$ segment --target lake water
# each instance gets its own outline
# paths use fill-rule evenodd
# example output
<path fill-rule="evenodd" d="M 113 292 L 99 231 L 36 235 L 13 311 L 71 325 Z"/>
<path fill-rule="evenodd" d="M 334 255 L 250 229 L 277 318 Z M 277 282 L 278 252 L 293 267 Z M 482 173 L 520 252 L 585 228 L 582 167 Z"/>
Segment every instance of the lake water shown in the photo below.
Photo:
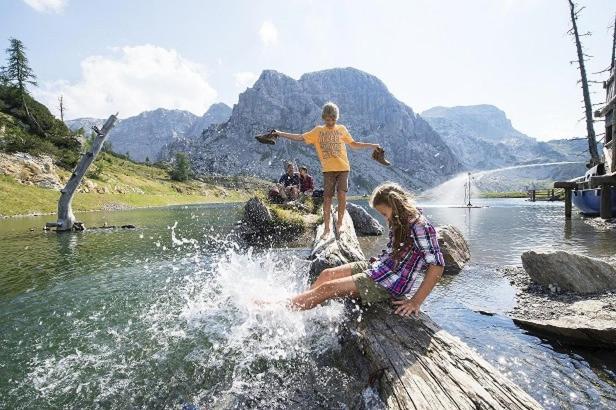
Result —
<path fill-rule="evenodd" d="M 242 249 L 228 237 L 242 210 L 238 205 L 203 205 L 78 215 L 88 226 L 136 224 L 136 230 L 93 230 L 72 234 L 43 233 L 40 229 L 51 216 L 0 220 L 0 408 L 67 408 L 90 407 L 205 408 L 254 407 L 271 408 L 352 407 L 365 383 L 344 372 L 338 342 L 339 331 L 346 321 L 342 303 L 335 302 L 308 312 L 291 312 L 277 305 L 255 308 L 253 299 L 286 297 L 307 287 L 306 249 L 279 249 L 264 251 Z M 496 269 L 503 265 L 520 265 L 520 254 L 527 249 L 561 249 L 586 252 L 598 256 L 612 256 L 616 232 L 598 232 L 578 217 L 566 223 L 562 203 L 531 203 L 520 200 L 487 200 L 480 202 L 490 207 L 470 210 L 424 205 L 424 212 L 437 224 L 455 224 L 470 240 L 473 261 L 460 275 L 443 278 L 423 308 L 443 328 L 462 339 L 547 408 L 616 408 L 616 364 L 612 352 L 561 349 L 518 328 L 503 314 L 515 304 L 515 291 Z M 367 255 L 382 248 L 386 238 L 360 238 Z M 497 313 L 493 316 L 481 315 L 478 310 Z"/>

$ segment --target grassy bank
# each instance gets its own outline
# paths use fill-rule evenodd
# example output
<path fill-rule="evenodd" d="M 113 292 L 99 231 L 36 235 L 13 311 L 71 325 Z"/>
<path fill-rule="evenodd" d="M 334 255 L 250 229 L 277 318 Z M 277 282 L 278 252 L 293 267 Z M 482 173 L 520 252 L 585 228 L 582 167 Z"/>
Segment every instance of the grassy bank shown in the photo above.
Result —
<path fill-rule="evenodd" d="M 527 198 L 528 196 L 526 192 L 522 192 L 513 191 L 509 192 L 481 192 L 480 197 L 483 198 Z"/>
<path fill-rule="evenodd" d="M 80 189 L 73 199 L 73 211 L 81 211 L 149 207 L 188 204 L 244 201 L 257 191 L 265 188 L 267 183 L 256 178 L 220 177 L 210 180 L 195 180 L 184 182 L 171 181 L 165 169 L 144 164 L 140 164 L 103 153 L 92 166 Z M 23 185 L 10 176 L 0 176 L 0 215 L 9 216 L 48 213 L 55 213 L 60 192 L 31 185 Z M 69 176 L 69 172 L 59 169 L 58 173 L 65 182 Z"/>

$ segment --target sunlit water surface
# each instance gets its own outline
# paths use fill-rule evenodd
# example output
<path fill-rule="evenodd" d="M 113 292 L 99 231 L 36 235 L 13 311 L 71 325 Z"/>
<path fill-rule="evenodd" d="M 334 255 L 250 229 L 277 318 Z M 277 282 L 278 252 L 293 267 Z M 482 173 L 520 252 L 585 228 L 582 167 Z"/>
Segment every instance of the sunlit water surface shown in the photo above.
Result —
<path fill-rule="evenodd" d="M 239 247 L 229 235 L 242 210 L 236 205 L 208 205 L 103 213 L 89 213 L 78 216 L 89 226 L 135 224 L 136 230 L 92 230 L 75 234 L 43 233 L 40 228 L 49 217 L 0 220 L 0 407 L 15 408 L 75 407 L 262 408 L 354 407 L 366 382 L 346 373 L 339 345 L 339 333 L 346 320 L 343 304 L 336 302 L 309 312 L 291 312 L 277 304 L 255 307 L 254 299 L 282 299 L 307 287 L 306 249 L 253 250 Z M 610 256 L 616 233 L 596 231 L 577 217 L 565 223 L 561 203 L 530 203 L 520 200 L 476 201 L 490 207 L 470 210 L 422 204 L 425 214 L 437 224 L 455 224 L 470 239 L 473 261 L 459 276 L 444 278 L 423 308 L 443 327 L 459 337 L 548 408 L 612 408 L 616 406 L 616 364 L 610 352 L 560 349 L 519 329 L 503 314 L 515 304 L 515 291 L 496 269 L 501 265 L 520 264 L 520 254 L 527 249 L 562 249 L 587 252 L 597 256 Z M 386 238 L 360 238 L 368 255 L 382 249 Z M 493 316 L 481 315 L 479 310 L 497 313 Z"/>

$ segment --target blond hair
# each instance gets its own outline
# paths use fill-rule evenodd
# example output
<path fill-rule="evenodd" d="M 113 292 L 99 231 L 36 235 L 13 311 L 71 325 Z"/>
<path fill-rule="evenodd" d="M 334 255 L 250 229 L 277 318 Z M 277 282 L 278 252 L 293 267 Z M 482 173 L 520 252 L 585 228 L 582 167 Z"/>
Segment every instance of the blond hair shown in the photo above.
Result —
<path fill-rule="evenodd" d="M 386 205 L 392 209 L 391 221 L 389 221 L 389 226 L 393 233 L 393 239 L 392 248 L 394 251 L 394 259 L 398 261 L 401 255 L 400 254 L 407 244 L 408 234 L 410 224 L 420 216 L 420 212 L 416 206 L 412 195 L 397 183 L 387 182 L 376 187 L 373 192 L 370 199 L 370 206 L 374 208 L 377 205 Z"/>
<path fill-rule="evenodd" d="M 339 109 L 337 105 L 332 102 L 328 102 L 323 106 L 322 111 L 322 117 L 324 120 L 326 116 L 332 116 L 337 121 L 339 117 Z"/>

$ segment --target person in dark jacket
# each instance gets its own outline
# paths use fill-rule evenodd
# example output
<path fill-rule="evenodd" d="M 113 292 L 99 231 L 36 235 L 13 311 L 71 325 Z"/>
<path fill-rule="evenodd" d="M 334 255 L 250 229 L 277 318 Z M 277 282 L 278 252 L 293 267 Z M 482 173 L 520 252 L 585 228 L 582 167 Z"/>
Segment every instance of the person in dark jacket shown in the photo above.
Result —
<path fill-rule="evenodd" d="M 280 178 L 277 185 L 280 195 L 284 200 L 295 200 L 299 197 L 300 187 L 300 178 L 299 174 L 294 172 L 293 164 L 289 163 L 286 163 L 285 168 L 286 171 Z"/>
<path fill-rule="evenodd" d="M 306 166 L 301 166 L 299 169 L 299 181 L 300 193 L 307 196 L 311 196 L 314 190 L 314 178 L 309 174 Z"/>

